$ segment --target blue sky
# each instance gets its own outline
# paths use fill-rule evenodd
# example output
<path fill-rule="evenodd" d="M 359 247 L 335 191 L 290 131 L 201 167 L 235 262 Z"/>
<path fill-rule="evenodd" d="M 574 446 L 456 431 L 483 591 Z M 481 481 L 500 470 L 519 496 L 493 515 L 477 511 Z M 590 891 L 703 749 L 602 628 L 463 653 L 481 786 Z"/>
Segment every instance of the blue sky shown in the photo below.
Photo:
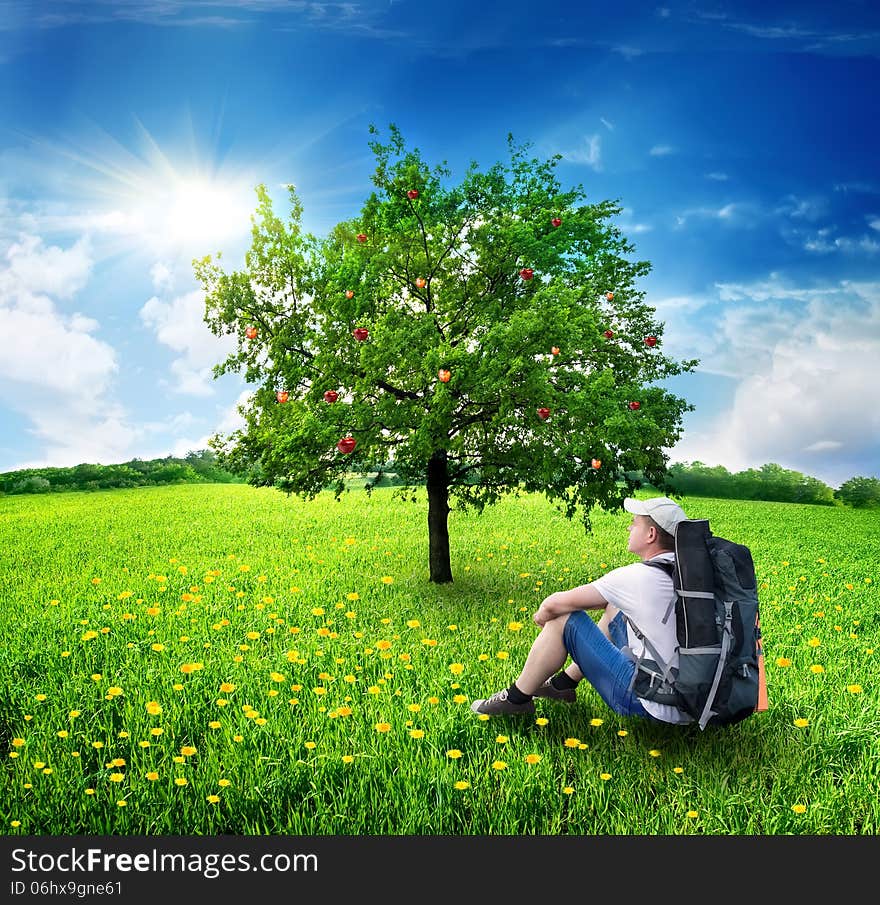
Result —
<path fill-rule="evenodd" d="M 357 212 L 372 187 L 368 126 L 395 123 L 431 163 L 446 160 L 456 177 L 474 160 L 484 168 L 505 157 L 508 132 L 540 156 L 561 153 L 560 180 L 584 186 L 589 200 L 617 199 L 623 208 L 618 224 L 653 270 L 640 286 L 665 324 L 664 350 L 675 358 L 700 358 L 699 370 L 668 384 L 696 406 L 670 459 L 723 465 L 734 471 L 774 461 L 835 486 L 853 475 L 880 475 L 880 148 L 880 8 L 869 2 L 536 2 L 373 0 L 338 3 L 231 0 L 227 2 L 0 0 L 0 432 L 0 470 L 181 455 L 237 425 L 236 405 L 250 389 L 234 374 L 214 381 L 210 369 L 228 350 L 202 323 L 202 297 L 192 274 L 191 258 L 221 251 L 228 269 L 240 265 L 248 242 L 255 184 L 267 184 L 284 212 L 284 184 L 294 182 L 305 206 L 305 227 L 318 235 Z"/>

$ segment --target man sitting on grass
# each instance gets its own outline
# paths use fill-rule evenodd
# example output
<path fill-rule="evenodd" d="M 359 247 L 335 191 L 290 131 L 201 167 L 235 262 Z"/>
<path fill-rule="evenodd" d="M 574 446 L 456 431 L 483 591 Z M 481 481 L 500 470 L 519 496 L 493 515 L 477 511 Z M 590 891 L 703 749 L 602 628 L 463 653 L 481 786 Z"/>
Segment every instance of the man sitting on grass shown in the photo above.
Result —
<path fill-rule="evenodd" d="M 675 598 L 670 568 L 674 560 L 674 533 L 677 524 L 688 517 L 680 506 L 665 496 L 641 500 L 626 498 L 623 508 L 634 516 L 629 526 L 628 550 L 640 557 L 640 561 L 613 570 L 589 584 L 552 594 L 544 599 L 532 619 L 542 629 L 532 644 L 520 675 L 508 688 L 472 703 L 471 708 L 477 714 L 531 714 L 535 712 L 534 696 L 574 703 L 578 681 L 585 677 L 614 712 L 626 716 L 637 716 L 668 723 L 689 723 L 692 717 L 673 706 L 640 699 L 630 688 L 636 668 L 635 660 L 621 649 L 628 646 L 636 659 L 644 653 L 650 659 L 652 646 L 671 669 L 678 666 L 677 642 L 674 612 L 663 622 Z M 585 611 L 597 609 L 605 610 L 598 623 Z M 557 673 L 571 655 L 572 661 L 566 669 Z M 644 567 L 648 561 L 665 567 Z M 646 652 L 640 635 L 649 641 Z"/>

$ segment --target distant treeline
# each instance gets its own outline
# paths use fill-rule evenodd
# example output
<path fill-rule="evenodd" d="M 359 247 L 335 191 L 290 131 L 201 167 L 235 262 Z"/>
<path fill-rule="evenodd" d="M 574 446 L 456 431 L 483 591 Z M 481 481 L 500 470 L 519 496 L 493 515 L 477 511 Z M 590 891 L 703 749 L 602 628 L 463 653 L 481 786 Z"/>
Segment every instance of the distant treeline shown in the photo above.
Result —
<path fill-rule="evenodd" d="M 684 496 L 700 496 L 729 499 L 770 501 L 864 508 L 880 507 L 880 479 L 872 477 L 852 477 L 835 490 L 817 479 L 772 463 L 753 469 L 732 473 L 722 466 L 709 466 L 697 461 L 692 463 L 676 463 L 668 469 L 665 491 Z M 33 494 L 74 491 L 86 491 L 190 483 L 246 483 L 247 477 L 235 475 L 219 467 L 213 451 L 206 449 L 188 452 L 184 458 L 169 457 L 150 460 L 134 459 L 126 463 L 108 465 L 85 464 L 64 468 L 27 469 L 0 474 L 0 494 Z M 387 463 L 362 476 L 366 486 L 395 486 L 405 482 L 393 470 L 393 466 Z M 629 475 L 638 479 L 640 474 Z"/>
<path fill-rule="evenodd" d="M 832 505 L 847 505 L 859 508 L 880 507 L 880 479 L 872 477 L 852 477 L 835 490 L 817 479 L 772 463 L 731 474 L 724 466 L 709 466 L 697 461 L 692 463 L 676 463 L 668 468 L 668 486 L 674 493 L 686 496 L 701 496 L 718 498 Z"/>
<path fill-rule="evenodd" d="M 72 467 L 29 469 L 0 474 L 0 494 L 34 494 L 56 492 L 85 491 L 192 483 L 244 483 L 244 479 L 221 469 L 216 463 L 216 456 L 210 449 L 188 452 L 184 458 L 169 457 L 150 460 L 135 459 L 121 464 L 80 464 Z"/>

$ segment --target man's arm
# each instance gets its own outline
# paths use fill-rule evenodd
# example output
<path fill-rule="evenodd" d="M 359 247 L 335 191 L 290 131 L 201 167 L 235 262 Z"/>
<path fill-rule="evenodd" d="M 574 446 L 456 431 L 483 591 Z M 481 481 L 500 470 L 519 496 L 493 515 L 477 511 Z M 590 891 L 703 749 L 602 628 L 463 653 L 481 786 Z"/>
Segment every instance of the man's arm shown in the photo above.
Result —
<path fill-rule="evenodd" d="M 607 601 L 591 583 L 568 590 L 554 593 L 545 598 L 532 618 L 537 625 L 542 626 L 551 619 L 578 610 L 602 609 L 607 606 Z"/>

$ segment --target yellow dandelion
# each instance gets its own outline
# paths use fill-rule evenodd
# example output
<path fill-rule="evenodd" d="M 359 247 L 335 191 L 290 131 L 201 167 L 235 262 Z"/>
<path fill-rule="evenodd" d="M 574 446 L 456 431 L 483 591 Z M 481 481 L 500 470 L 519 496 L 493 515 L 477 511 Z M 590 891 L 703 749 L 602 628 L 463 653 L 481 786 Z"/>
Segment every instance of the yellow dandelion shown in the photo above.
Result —
<path fill-rule="evenodd" d="M 434 705 L 439 704 L 439 698 L 435 696 L 431 696 L 427 699 L 428 703 Z"/>
<path fill-rule="evenodd" d="M 496 658 L 503 660 L 507 660 L 509 657 L 509 652 L 505 650 L 501 650 L 496 653 Z"/>
<path fill-rule="evenodd" d="M 526 755 L 524 759 L 526 763 L 530 765 L 534 765 L 540 762 L 542 758 L 541 754 L 531 753 Z"/>
<path fill-rule="evenodd" d="M 509 737 L 505 735 L 498 735 L 495 740 L 498 744 L 505 744 L 509 741 Z"/>
<path fill-rule="evenodd" d="M 862 693 L 863 689 L 861 685 L 857 684 L 847 685 L 847 691 L 852 694 L 857 694 Z"/>
<path fill-rule="evenodd" d="M 387 584 L 392 584 L 394 581 L 393 577 L 386 575 L 381 577 L 381 579 L 382 583 Z"/>
<path fill-rule="evenodd" d="M 602 781 L 607 781 L 611 779 L 611 774 L 606 772 L 604 772 L 600 774 L 600 779 L 604 780 Z"/>
<path fill-rule="evenodd" d="M 93 748 L 98 749 L 100 749 L 104 747 L 104 742 L 102 741 L 93 741 L 91 744 Z"/>
<path fill-rule="evenodd" d="M 159 773 L 155 771 L 151 771 L 146 773 L 147 780 L 152 781 L 156 781 L 159 777 Z"/>
<path fill-rule="evenodd" d="M 91 796 L 95 794 L 95 789 L 93 788 L 86 788 L 84 791 L 85 794 Z"/>
<path fill-rule="evenodd" d="M 376 723 L 374 727 L 377 732 L 382 733 L 386 733 L 390 731 L 391 727 L 389 723 L 384 722 Z"/>
<path fill-rule="evenodd" d="M 628 730 L 622 729 L 617 732 L 618 736 L 622 737 L 626 737 L 628 734 Z"/>
<path fill-rule="evenodd" d="M 503 761 L 499 760 L 494 760 L 491 767 L 497 771 L 501 771 L 507 768 L 507 763 Z"/>
<path fill-rule="evenodd" d="M 684 771 L 683 767 L 679 766 L 677 766 L 673 768 L 673 772 L 677 774 L 682 774 Z"/>
<path fill-rule="evenodd" d="M 35 696 L 35 699 L 40 702 L 43 702 L 47 700 L 47 696 L 46 694 L 40 693 Z"/>
<path fill-rule="evenodd" d="M 146 708 L 147 712 L 152 715 L 160 715 L 162 712 L 162 707 L 158 702 L 154 701 L 147 702 Z"/>
<path fill-rule="evenodd" d="M 350 716 L 353 712 L 352 708 L 347 706 L 340 706 L 336 711 L 338 715 L 343 717 Z"/>
<path fill-rule="evenodd" d="M 213 804 L 219 803 L 220 797 L 215 794 L 211 794 L 206 797 L 206 801 Z"/>
<path fill-rule="evenodd" d="M 120 772 L 115 772 L 110 774 L 109 779 L 111 782 L 118 783 L 123 781 L 125 777 L 125 774 Z"/>
<path fill-rule="evenodd" d="M 155 727 L 150 730 L 150 734 L 157 737 L 163 734 L 164 730 L 160 727 Z"/>
<path fill-rule="evenodd" d="M 818 664 L 814 664 L 810 666 L 810 671 L 816 674 L 820 674 L 824 672 L 824 667 Z"/>
<path fill-rule="evenodd" d="M 218 785 L 222 787 L 227 787 L 231 785 L 231 780 L 230 780 L 226 778 L 222 778 L 218 780 Z"/>
<path fill-rule="evenodd" d="M 454 675 L 461 675 L 464 670 L 464 665 L 460 663 L 451 663 L 448 668 L 450 672 Z"/>
<path fill-rule="evenodd" d="M 562 790 L 563 794 L 568 795 L 572 795 L 575 791 L 573 787 L 569 786 L 565 786 Z"/>
<path fill-rule="evenodd" d="M 208 724 L 209 728 L 214 729 L 220 729 L 222 724 L 218 721 L 210 721 Z"/>
<path fill-rule="evenodd" d="M 652 757 L 656 758 L 661 756 L 661 751 L 657 749 L 652 749 L 648 752 L 651 757 Z"/>
<path fill-rule="evenodd" d="M 805 813 L 807 809 L 805 805 L 801 804 L 794 804 L 791 808 L 792 811 L 797 814 L 801 814 Z"/>
<path fill-rule="evenodd" d="M 570 748 L 575 748 L 579 747 L 580 743 L 579 739 L 573 737 L 569 737 L 564 740 L 564 746 Z"/>
<path fill-rule="evenodd" d="M 417 628 L 421 626 L 420 620 L 415 619 L 411 619 L 406 622 L 406 626 L 410 628 Z"/>
<path fill-rule="evenodd" d="M 463 780 L 459 780 L 454 783 L 454 788 L 457 790 L 464 790 L 470 787 L 470 783 Z"/>
<path fill-rule="evenodd" d="M 116 802 L 116 803 L 118 807 L 123 807 L 127 806 L 127 802 L 125 799 L 121 799 Z"/>
<path fill-rule="evenodd" d="M 15 747 L 21 747 L 25 745 L 25 739 L 16 737 L 12 739 L 11 744 Z"/>
<path fill-rule="evenodd" d="M 317 744 L 313 741 L 307 741 L 304 743 L 304 747 L 308 750 L 314 750 L 317 746 Z"/>
<path fill-rule="evenodd" d="M 459 704 L 466 703 L 468 700 L 467 696 L 461 694 L 457 694 L 453 696 L 453 703 Z"/>
<path fill-rule="evenodd" d="M 604 721 L 600 718 L 594 718 L 590 720 L 590 725 L 596 727 L 603 725 Z"/>
<path fill-rule="evenodd" d="M 410 737 L 414 739 L 419 739 L 423 738 L 425 734 L 424 730 L 418 729 L 410 729 L 409 732 Z"/>
<path fill-rule="evenodd" d="M 187 756 L 191 756 L 195 754 L 197 749 L 193 746 L 183 746 L 180 750 L 182 755 Z"/>
<path fill-rule="evenodd" d="M 446 751 L 446 756 L 451 759 L 458 759 L 463 756 L 462 752 L 458 749 L 450 749 Z"/>
<path fill-rule="evenodd" d="M 794 721 L 794 725 L 799 728 L 803 728 L 809 725 L 809 720 L 805 718 L 796 718 Z"/>
<path fill-rule="evenodd" d="M 174 781 L 176 786 L 182 787 L 188 785 L 188 780 L 184 777 L 177 776 Z"/>
<path fill-rule="evenodd" d="M 521 630 L 523 626 L 523 623 L 515 621 L 510 621 L 507 626 L 508 630 L 515 632 L 517 632 Z"/>
<path fill-rule="evenodd" d="M 686 816 L 691 819 L 696 819 L 698 816 L 698 812 L 695 810 L 689 810 L 686 812 Z"/>
<path fill-rule="evenodd" d="M 165 645 L 160 643 L 155 643 L 151 645 L 151 649 L 156 652 L 161 652 L 165 650 Z"/>
<path fill-rule="evenodd" d="M 10 821 L 10 826 L 14 828 L 17 828 L 21 826 L 21 822 L 18 820 L 14 820 Z"/>
<path fill-rule="evenodd" d="M 783 657 L 778 657 L 775 662 L 777 666 L 782 668 L 786 667 L 791 666 L 792 662 L 789 658 Z"/>
<path fill-rule="evenodd" d="M 354 760 L 354 756 L 350 755 L 343 755 L 341 759 L 344 764 L 351 764 Z"/>
<path fill-rule="evenodd" d="M 351 592 L 346 595 L 346 599 L 350 601 L 356 601 L 360 599 L 359 593 L 355 592 Z"/>
<path fill-rule="evenodd" d="M 535 719 L 535 724 L 541 727 L 548 725 L 549 721 L 546 717 L 539 717 Z"/>

